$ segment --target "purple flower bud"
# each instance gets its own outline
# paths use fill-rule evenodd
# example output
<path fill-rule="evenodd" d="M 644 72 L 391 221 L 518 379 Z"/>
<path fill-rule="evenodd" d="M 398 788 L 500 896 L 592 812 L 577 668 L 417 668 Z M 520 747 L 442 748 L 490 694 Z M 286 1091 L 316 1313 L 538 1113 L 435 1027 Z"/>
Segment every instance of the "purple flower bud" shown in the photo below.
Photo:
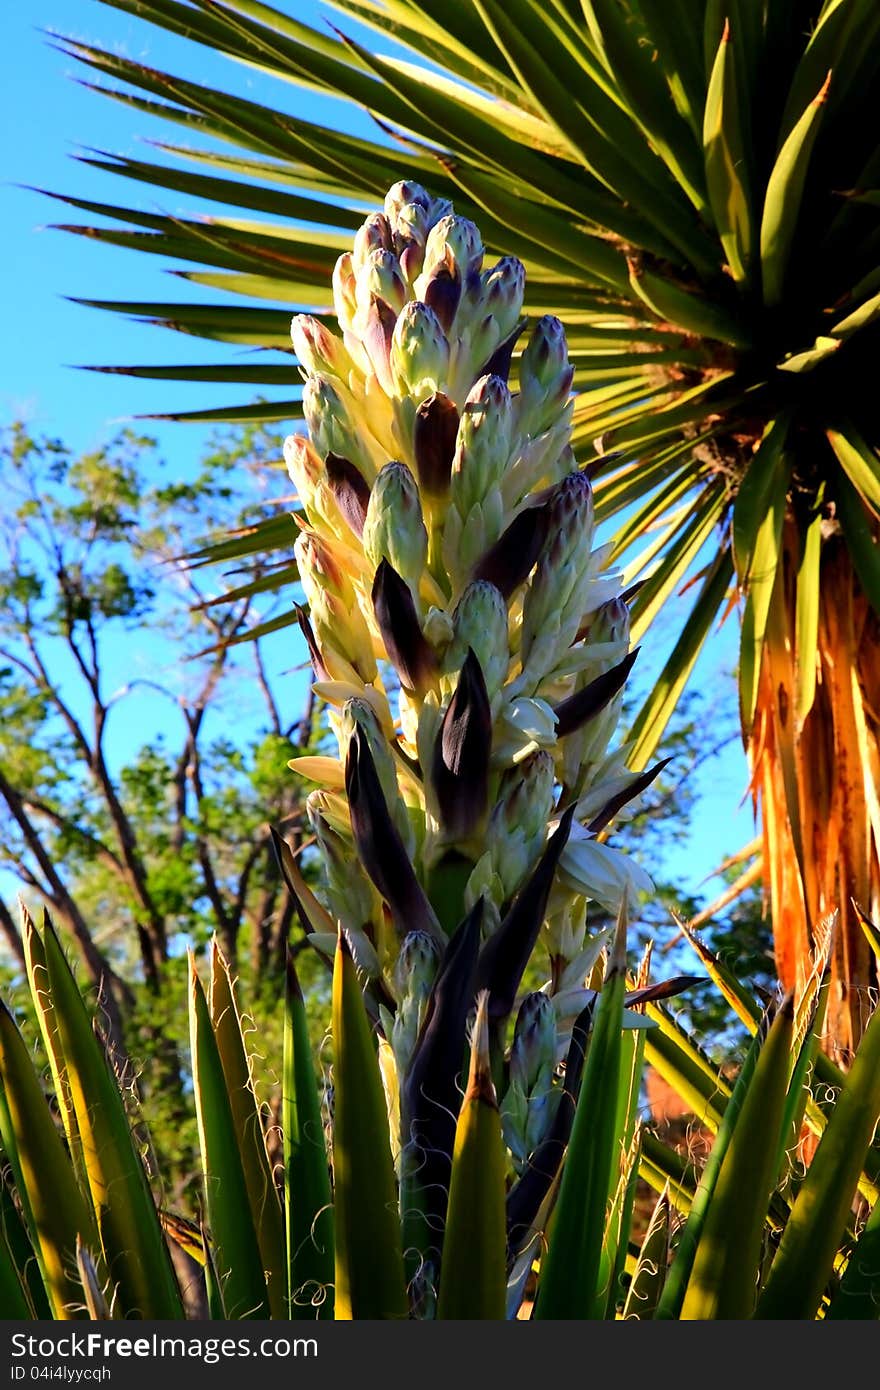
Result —
<path fill-rule="evenodd" d="M 448 495 L 459 422 L 459 413 L 454 403 L 443 393 L 435 392 L 417 408 L 414 427 L 413 448 L 420 489 L 426 497 L 442 499 Z"/>
<path fill-rule="evenodd" d="M 362 534 L 371 490 L 359 470 L 348 459 L 330 452 L 325 461 L 327 480 L 341 514 L 350 528 L 359 538 Z"/>
<path fill-rule="evenodd" d="M 448 333 L 452 326 L 461 297 L 461 277 L 445 265 L 440 265 L 432 273 L 424 289 L 424 301 L 436 314 L 444 330 Z"/>
<path fill-rule="evenodd" d="M 623 687 L 640 649 L 636 648 L 619 663 L 597 677 L 586 686 L 558 704 L 555 709 L 558 737 L 564 737 L 580 727 L 605 707 Z"/>
<path fill-rule="evenodd" d="M 543 551 L 549 528 L 549 501 L 540 506 L 524 508 L 513 520 L 496 543 L 485 553 L 475 567 L 472 576 L 474 580 L 486 580 L 493 584 L 507 600 L 526 579 Z"/>
<path fill-rule="evenodd" d="M 486 685 L 479 662 L 471 649 L 465 659 L 456 689 L 444 715 L 434 751 L 432 779 L 446 836 L 453 840 L 464 840 L 475 831 L 487 812 L 489 761 L 491 749 L 492 721 Z"/>
<path fill-rule="evenodd" d="M 610 822 L 622 807 L 646 790 L 672 760 L 668 756 L 637 777 L 622 791 L 613 796 L 590 822 L 586 829 L 598 835 Z"/>
<path fill-rule="evenodd" d="M 369 357 L 382 390 L 388 395 L 394 394 L 394 382 L 390 364 L 391 345 L 398 316 L 384 299 L 372 296 L 363 337 L 364 347 Z"/>
<path fill-rule="evenodd" d="M 401 1131 L 406 1140 L 402 1166 L 406 1175 L 417 1174 L 422 1196 L 426 1232 L 436 1232 L 435 1258 L 439 1258 L 445 1219 L 457 1115 L 461 1101 L 459 1076 L 466 1039 L 466 1022 L 473 1004 L 475 972 L 483 917 L 483 902 L 481 898 L 450 938 L 427 1002 L 424 1019 L 401 1092 Z"/>
<path fill-rule="evenodd" d="M 432 648 L 423 635 L 409 586 L 384 558 L 377 568 L 372 589 L 373 608 L 388 657 L 406 688 L 423 693 L 432 683 L 436 674 L 436 659 Z"/>
<path fill-rule="evenodd" d="M 435 936 L 439 931 L 434 914 L 418 881 L 414 869 L 390 814 L 381 786 L 366 733 L 357 724 L 350 739 L 345 768 L 345 787 L 348 800 L 353 836 L 361 863 L 377 889 L 387 903 L 397 930 L 401 937 L 414 930 L 424 930 Z"/>
<path fill-rule="evenodd" d="M 298 624 L 306 642 L 310 657 L 314 675 L 317 681 L 326 681 L 330 679 L 330 675 L 325 664 L 306 609 L 298 604 L 294 604 L 294 610 L 296 614 Z"/>
<path fill-rule="evenodd" d="M 424 248 L 413 241 L 405 247 L 400 255 L 400 263 L 403 274 L 407 282 L 411 285 L 421 272 L 424 258 Z"/>

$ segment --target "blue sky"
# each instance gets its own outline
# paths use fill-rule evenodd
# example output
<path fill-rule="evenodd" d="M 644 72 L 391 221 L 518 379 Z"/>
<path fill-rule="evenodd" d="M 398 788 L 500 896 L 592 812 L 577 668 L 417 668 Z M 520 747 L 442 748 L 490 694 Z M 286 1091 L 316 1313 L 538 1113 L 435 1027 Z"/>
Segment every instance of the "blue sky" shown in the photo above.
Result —
<path fill-rule="evenodd" d="M 85 89 L 76 80 L 84 75 L 38 28 L 46 29 L 108 46 L 146 63 L 247 94 L 266 79 L 193 44 L 173 39 L 115 9 L 87 0 L 41 0 L 40 5 L 7 6 L 0 66 L 1 121 L 6 140 L 2 205 L 5 331 L 0 340 L 0 417 L 23 416 L 38 430 L 61 435 L 78 449 L 90 448 L 113 432 L 117 421 L 151 411 L 240 402 L 242 388 L 147 381 L 73 370 L 74 363 L 144 363 L 223 360 L 234 350 L 72 304 L 65 296 L 128 299 L 183 299 L 198 291 L 169 277 L 161 258 L 141 256 L 47 229 L 49 223 L 80 220 L 61 204 L 14 186 L 20 183 L 163 212 L 202 212 L 174 193 L 133 186 L 77 163 L 70 157 L 83 146 L 143 157 L 143 138 L 167 136 L 167 128 Z M 754 834 L 750 808 L 739 806 L 746 783 L 745 760 L 735 747 L 698 777 L 701 799 L 689 848 L 663 869 L 691 892 L 725 854 L 733 852 Z M 698 667 L 696 682 L 712 694 L 713 720 L 731 727 L 736 718 L 729 672 L 734 658 L 734 621 L 723 636 L 711 643 Z M 261 98 L 351 129 L 364 129 L 364 118 L 332 99 L 317 97 L 275 82 Z M 201 425 L 150 423 L 173 469 L 185 475 L 194 467 L 206 433 Z M 286 0 L 298 19 L 317 24 L 332 15 L 315 0 Z M 655 670 L 665 640 L 662 627 L 647 638 L 640 666 Z"/>
<path fill-rule="evenodd" d="M 186 43 L 93 0 L 42 0 L 41 5 L 11 5 L 4 19 L 4 43 L 0 61 L 0 99 L 5 140 L 2 221 L 5 242 L 3 299 L 8 322 L 1 346 L 0 407 L 5 417 L 24 414 L 37 427 L 61 431 L 76 447 L 89 447 L 105 436 L 113 421 L 144 413 L 239 402 L 242 388 L 142 381 L 73 370 L 73 364 L 227 361 L 231 349 L 69 303 L 66 296 L 112 299 L 184 299 L 196 291 L 171 277 L 161 261 L 51 230 L 51 224 L 85 220 L 73 209 L 15 186 L 24 185 L 166 213 L 193 213 L 193 205 L 174 193 L 133 186 L 76 162 L 72 156 L 89 147 L 144 158 L 146 138 L 168 138 L 169 126 L 99 97 L 80 84 L 89 73 L 52 45 L 52 32 L 103 45 L 145 63 L 249 94 L 260 81 L 245 68 L 192 43 Z M 279 81 L 269 98 L 349 126 L 361 119 L 338 102 L 305 94 Z M 184 466 L 193 460 L 206 431 L 191 425 L 169 427 L 156 421 L 149 428 Z M 320 24 L 318 0 L 296 0 L 297 18 Z"/>

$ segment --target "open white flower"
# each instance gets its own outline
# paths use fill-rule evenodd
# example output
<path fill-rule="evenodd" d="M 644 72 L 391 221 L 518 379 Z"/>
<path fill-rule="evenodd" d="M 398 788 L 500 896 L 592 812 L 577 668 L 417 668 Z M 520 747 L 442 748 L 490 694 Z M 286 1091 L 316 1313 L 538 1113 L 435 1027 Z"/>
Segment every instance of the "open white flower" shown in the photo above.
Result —
<path fill-rule="evenodd" d="M 612 913 L 618 913 L 625 891 L 629 902 L 635 903 L 640 895 L 653 892 L 654 886 L 650 876 L 632 858 L 592 837 L 581 825 L 574 821 L 568 843 L 561 855 L 559 867 L 562 880 L 575 890 L 598 903 Z"/>

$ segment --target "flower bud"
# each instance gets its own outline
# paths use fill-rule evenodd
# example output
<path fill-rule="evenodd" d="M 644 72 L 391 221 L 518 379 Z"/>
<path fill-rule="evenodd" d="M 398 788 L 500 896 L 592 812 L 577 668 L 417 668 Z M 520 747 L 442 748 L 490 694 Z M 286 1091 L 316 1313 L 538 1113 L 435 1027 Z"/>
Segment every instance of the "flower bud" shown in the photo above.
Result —
<path fill-rule="evenodd" d="M 289 476 L 306 511 L 310 514 L 314 504 L 316 491 L 323 477 L 324 469 L 320 458 L 306 436 L 295 434 L 284 438 L 283 453 Z"/>
<path fill-rule="evenodd" d="M 618 643 L 628 645 L 630 629 L 630 611 L 622 597 L 618 596 L 605 602 L 591 614 L 586 630 L 582 635 L 589 644 Z"/>
<path fill-rule="evenodd" d="M 449 366 L 449 345 L 437 315 L 425 305 L 416 301 L 410 301 L 405 305 L 396 322 L 391 345 L 390 358 L 391 371 L 397 395 L 410 397 L 415 407 L 432 394 L 444 389 Z"/>
<path fill-rule="evenodd" d="M 384 215 L 396 232 L 400 214 L 404 208 L 417 208 L 427 215 L 434 201 L 422 185 L 412 180 L 401 180 L 394 184 L 385 195 L 384 204 Z"/>
<path fill-rule="evenodd" d="M 337 259 L 332 276 L 332 285 L 334 306 L 338 323 L 344 332 L 352 330 L 357 312 L 356 281 L 352 254 L 346 251 Z"/>
<path fill-rule="evenodd" d="M 414 194 L 408 200 L 397 202 L 391 220 L 395 238 L 395 244 L 402 261 L 409 257 L 408 264 L 404 266 L 404 272 L 410 284 L 414 284 L 422 268 L 428 235 L 437 222 L 452 212 L 452 205 L 447 199 L 432 199 L 420 185 L 410 183 L 397 186 L 402 189 L 400 196 L 405 198 L 407 192 Z"/>
<path fill-rule="evenodd" d="M 551 501 L 548 522 L 548 541 L 524 598 L 521 646 L 523 669 L 522 690 L 535 691 L 552 672 L 556 663 L 573 641 L 579 628 L 589 582 L 593 517 L 592 489 L 584 473 L 576 472 L 568 475 L 556 488 Z"/>
<path fill-rule="evenodd" d="M 469 911 L 482 897 L 484 909 L 484 931 L 487 940 L 497 931 L 501 922 L 501 909 L 506 900 L 504 886 L 496 871 L 491 853 L 487 852 L 480 857 L 469 876 L 465 887 L 464 902 L 465 909 Z"/>
<path fill-rule="evenodd" d="M 409 585 L 383 557 L 377 568 L 372 589 L 372 599 L 375 618 L 389 659 L 397 672 L 404 690 L 423 694 L 435 683 L 437 666 L 435 654 L 421 627 Z"/>
<path fill-rule="evenodd" d="M 459 427 L 450 485 L 450 502 L 444 525 L 442 553 L 448 572 L 457 586 L 469 575 L 480 558 L 498 539 L 504 525 L 504 508 L 501 484 L 512 450 L 513 414 L 509 390 L 500 377 L 485 376 L 476 383 L 465 402 Z"/>
<path fill-rule="evenodd" d="M 481 503 L 490 492 L 499 485 L 510 458 L 512 448 L 514 423 L 511 396 L 507 385 L 497 376 L 486 376 L 477 381 L 466 400 L 459 425 L 451 477 L 452 503 L 464 517 L 472 507 Z"/>
<path fill-rule="evenodd" d="M 414 931 L 407 934 L 402 943 L 392 974 L 392 984 L 396 998 L 400 1001 L 407 996 L 420 996 L 426 1000 L 436 976 L 440 960 L 440 948 L 435 938 L 423 931 Z"/>
<path fill-rule="evenodd" d="M 394 248 L 392 230 L 388 217 L 382 214 L 371 214 L 358 230 L 355 236 L 352 257 L 352 263 L 356 276 L 368 261 L 371 253 L 377 250 L 393 252 Z"/>
<path fill-rule="evenodd" d="M 412 474 L 405 464 L 391 461 L 380 471 L 372 488 L 363 531 L 364 552 L 375 570 L 384 557 L 395 571 L 410 584 L 416 596 L 426 560 L 428 539 L 422 515 L 418 489 Z"/>
<path fill-rule="evenodd" d="M 539 990 L 526 995 L 517 1014 L 510 1056 L 510 1077 L 518 1081 L 527 1095 L 549 1092 L 556 1063 L 556 1017 L 551 998 Z"/>
<path fill-rule="evenodd" d="M 504 257 L 490 270 L 483 275 L 480 293 L 475 298 L 473 309 L 475 324 L 471 334 L 469 348 L 473 372 L 485 372 L 492 357 L 516 330 L 521 315 L 525 283 L 525 272 L 521 262 L 514 257 Z"/>
<path fill-rule="evenodd" d="M 395 315 L 400 312 L 406 301 L 406 288 L 398 259 L 392 252 L 382 249 L 372 251 L 357 276 L 357 300 L 359 311 L 363 313 L 370 303 L 371 298 L 382 298 L 393 310 Z"/>
<path fill-rule="evenodd" d="M 555 770 L 552 756 L 546 750 L 539 750 L 521 763 L 507 771 L 502 779 L 498 800 L 492 812 L 486 838 L 493 865 L 503 886 L 505 900 L 510 899 L 533 868 L 544 846 L 548 821 L 553 811 Z"/>
<path fill-rule="evenodd" d="M 613 665 L 606 661 L 601 662 L 600 674 L 594 676 L 587 667 L 577 677 L 574 692 L 561 701 L 555 708 L 558 736 L 562 738 L 572 734 L 605 710 L 620 694 L 640 649 L 636 648 L 619 662 Z"/>
<path fill-rule="evenodd" d="M 315 450 L 322 459 L 332 453 L 358 461 L 361 455 L 361 451 L 338 392 L 332 383 L 323 375 L 309 376 L 304 385 L 302 399 L 303 412 Z"/>
<path fill-rule="evenodd" d="M 553 962 L 554 978 L 557 989 L 580 988 L 589 977 L 614 929 L 610 927 L 590 938 L 587 937 L 588 901 L 583 895 L 573 892 L 570 886 L 557 880 L 548 907 L 543 930 L 543 941 Z"/>
<path fill-rule="evenodd" d="M 443 393 L 435 393 L 421 403 L 416 412 L 413 436 L 413 450 L 420 490 L 426 498 L 444 499 L 448 494 L 459 423 L 459 413 L 453 402 Z"/>
<path fill-rule="evenodd" d="M 478 301 L 483 291 L 479 273 L 483 255 L 483 248 L 477 227 L 465 217 L 446 216 L 435 224 L 427 239 L 422 273 L 414 286 L 414 294 L 435 310 L 445 330 L 450 333 L 464 292 L 468 305 Z"/>
<path fill-rule="evenodd" d="M 449 842 L 467 840 L 478 828 L 487 810 L 489 763 L 492 734 L 492 721 L 485 681 L 477 658 L 471 650 L 463 664 L 455 691 L 446 709 L 434 747 L 431 769 L 433 788 L 440 814 L 444 838 Z"/>
<path fill-rule="evenodd" d="M 539 991 L 526 995 L 518 1012 L 510 1058 L 509 1087 L 501 1106 L 502 1120 L 506 1142 L 511 1150 L 518 1172 L 524 1170 L 530 1157 L 546 1134 L 558 1103 L 561 1090 L 553 1087 L 557 1041 L 556 1010 L 549 996 Z"/>
<path fill-rule="evenodd" d="M 320 650 L 335 649 L 353 668 L 364 682 L 375 680 L 376 666 L 370 634 L 345 565 L 339 560 L 328 542 L 313 532 L 302 531 L 295 541 L 294 550 L 301 582 L 309 604 L 311 620 Z"/>
<path fill-rule="evenodd" d="M 613 666 L 606 660 L 592 665 L 576 675 L 574 692 L 556 706 L 558 737 L 562 740 L 560 775 L 564 786 L 579 799 L 588 779 L 594 780 L 596 766 L 605 756 L 607 746 L 617 726 L 622 706 L 624 684 L 638 654 L 638 648 Z M 594 808 L 597 812 L 604 803 L 600 803 Z M 598 665 L 599 675 L 592 674 Z"/>
<path fill-rule="evenodd" d="M 475 224 L 465 217 L 450 215 L 444 217 L 433 226 L 427 239 L 423 274 L 427 276 L 439 265 L 447 265 L 449 269 L 456 272 L 461 282 L 465 282 L 470 274 L 481 269 L 484 250 L 479 231 Z"/>
<path fill-rule="evenodd" d="M 394 383 L 390 363 L 390 355 L 395 325 L 397 320 L 394 311 L 384 299 L 373 296 L 366 314 L 362 337 L 363 347 L 383 392 L 388 396 L 394 394 Z"/>
<path fill-rule="evenodd" d="M 294 548 L 300 572 L 300 578 L 311 605 L 318 596 L 319 592 L 336 597 L 345 605 L 356 605 L 356 600 L 353 586 L 345 566 L 337 555 L 331 541 L 315 532 L 303 529 L 295 539 Z"/>
<path fill-rule="evenodd" d="M 426 615 L 423 626 L 423 631 L 426 638 L 437 651 L 442 651 L 446 649 L 453 638 L 453 625 L 451 617 L 445 608 L 439 608 L 435 605 L 431 605 Z"/>
<path fill-rule="evenodd" d="M 483 306 L 485 311 L 492 315 L 497 326 L 497 339 L 499 343 L 505 341 L 516 326 L 521 316 L 525 286 L 525 270 L 521 261 L 512 256 L 504 256 L 484 279 Z"/>
<path fill-rule="evenodd" d="M 334 376 L 346 382 L 354 365 L 342 341 L 317 319 L 311 315 L 298 314 L 293 317 L 291 324 L 291 337 L 294 349 L 301 364 L 311 376 L 322 374 Z"/>
<path fill-rule="evenodd" d="M 424 263 L 424 250 L 431 223 L 431 211 L 417 202 L 402 204 L 395 220 L 395 242 L 399 252 L 404 273 L 411 283 L 417 278 Z"/>
<path fill-rule="evenodd" d="M 543 432 L 554 422 L 570 393 L 574 370 L 569 362 L 565 333 L 561 323 L 557 318 L 547 315 L 538 321 L 522 354 L 519 365 L 520 393 L 517 400 L 518 424 L 523 434 L 533 437 Z"/>
<path fill-rule="evenodd" d="M 423 245 L 415 240 L 409 240 L 400 253 L 400 260 L 401 270 L 407 283 L 411 286 L 418 277 L 423 263 L 424 251 Z"/>
<path fill-rule="evenodd" d="M 415 929 L 439 935 L 439 925 L 389 810 L 376 769 L 368 739 L 360 725 L 355 723 L 349 740 L 345 764 L 345 786 L 352 833 L 360 862 L 387 904 L 398 934 L 403 935 Z"/>
<path fill-rule="evenodd" d="M 443 265 L 436 267 L 425 283 L 423 298 L 425 303 L 436 315 L 447 336 L 451 332 L 461 298 L 461 282 L 456 272 L 451 271 L 447 266 Z"/>
<path fill-rule="evenodd" d="M 474 579 L 488 580 L 497 587 L 505 599 L 509 600 L 515 591 L 527 578 L 536 563 L 546 544 L 550 510 L 549 503 L 532 507 L 524 507 L 514 518 L 496 542 L 480 556 L 473 570 Z"/>
<path fill-rule="evenodd" d="M 439 945 L 429 934 L 422 931 L 415 931 L 407 934 L 402 943 L 392 974 L 392 985 L 398 1004 L 391 1031 L 391 1040 L 399 1077 L 405 1075 L 416 1044 L 440 961 Z"/>
<path fill-rule="evenodd" d="M 334 498 L 340 514 L 352 532 L 358 537 L 362 536 L 369 499 L 370 489 L 359 470 L 347 459 L 332 453 L 327 455 L 325 462 L 325 472 L 328 486 Z"/>
<path fill-rule="evenodd" d="M 469 648 L 473 650 L 481 666 L 490 700 L 501 689 L 507 676 L 510 662 L 508 617 L 507 605 L 498 589 L 487 581 L 478 581 L 467 585 L 453 613 L 453 638 L 446 652 L 444 664 L 445 671 L 457 671 L 463 664 Z"/>
<path fill-rule="evenodd" d="M 367 740 L 385 801 L 408 855 L 413 853 L 415 842 L 412 826 L 400 793 L 392 753 L 384 733 L 370 704 L 365 700 L 355 697 L 345 703 L 339 725 L 339 737 L 340 757 L 345 762 L 350 741 L 357 726 L 361 729 Z"/>
<path fill-rule="evenodd" d="M 313 792 L 306 798 L 306 809 L 309 822 L 321 852 L 329 908 L 332 915 L 346 927 L 359 930 L 370 922 L 376 906 L 376 895 L 368 879 L 358 863 L 351 844 L 346 842 L 336 829 L 331 828 L 323 809 L 323 792 Z"/>

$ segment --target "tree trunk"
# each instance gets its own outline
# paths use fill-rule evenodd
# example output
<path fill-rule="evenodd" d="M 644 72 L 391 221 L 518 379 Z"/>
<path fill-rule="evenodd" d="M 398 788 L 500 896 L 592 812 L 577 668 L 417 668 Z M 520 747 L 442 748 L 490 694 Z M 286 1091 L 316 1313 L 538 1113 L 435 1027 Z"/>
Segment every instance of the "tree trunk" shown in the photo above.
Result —
<path fill-rule="evenodd" d="M 796 523 L 786 522 L 784 555 L 771 608 L 771 624 L 763 661 L 758 705 L 748 751 L 754 772 L 754 793 L 761 806 L 765 873 L 771 907 L 777 970 L 785 988 L 797 987 L 809 969 L 818 923 L 837 912 L 824 1047 L 845 1066 L 852 1057 L 870 1012 L 868 990 L 877 984 L 877 964 L 859 922 L 859 909 L 876 922 L 880 905 L 880 622 L 863 595 L 842 541 L 834 532 L 823 542 L 817 652 L 817 679 L 814 703 L 798 728 L 793 654 L 796 613 L 796 580 L 800 551 Z"/>

